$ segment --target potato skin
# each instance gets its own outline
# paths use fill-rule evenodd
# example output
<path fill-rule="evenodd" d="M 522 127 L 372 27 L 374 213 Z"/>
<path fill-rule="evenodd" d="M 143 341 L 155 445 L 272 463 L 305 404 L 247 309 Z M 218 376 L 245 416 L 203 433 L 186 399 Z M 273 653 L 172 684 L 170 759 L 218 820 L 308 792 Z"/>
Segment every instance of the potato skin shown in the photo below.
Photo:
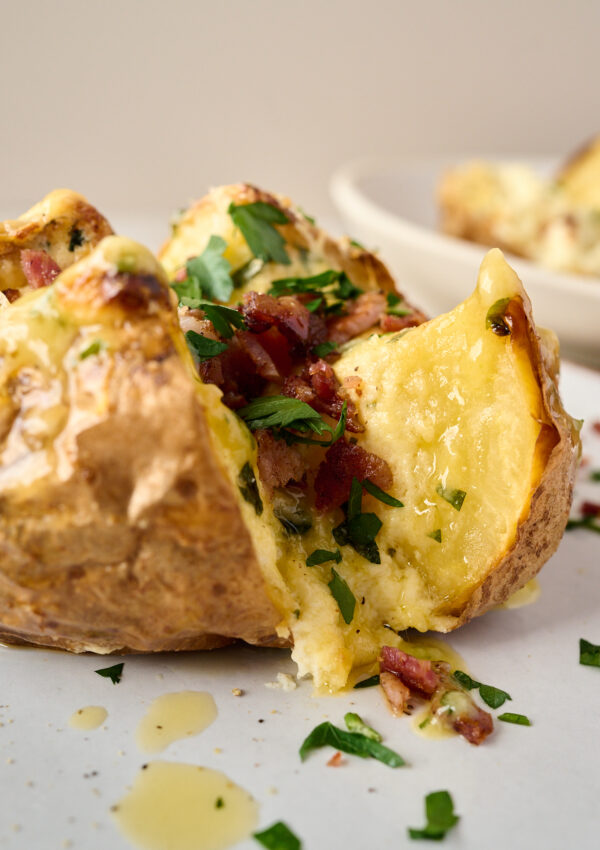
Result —
<path fill-rule="evenodd" d="M 3 467 L 0 479 L 0 635 L 4 640 L 49 645 L 80 652 L 148 651 L 213 648 L 240 638 L 251 643 L 278 643 L 275 632 L 280 616 L 268 594 L 233 488 L 213 451 L 204 408 L 198 396 L 194 380 L 175 343 L 179 332 L 176 311 L 161 269 L 149 254 L 135 245 L 146 267 L 134 273 L 118 273 L 106 259 L 108 242 L 114 255 L 125 242 L 130 254 L 133 243 L 112 236 L 87 260 L 65 273 L 42 295 L 62 325 L 73 323 L 67 345 L 57 366 L 62 385 L 62 423 L 41 438 L 50 467 L 29 486 L 10 487 L 7 445 L 23 457 L 32 451 L 31 438 L 21 426 L 29 386 L 38 388 L 37 416 L 49 415 L 57 401 L 48 390 L 52 382 L 39 361 L 16 367 L 5 385 L 4 407 L 11 405 L 14 413 L 2 435 Z M 108 338 L 107 349 L 81 360 L 81 352 L 98 336 Z M 25 298 L 6 310 L 3 321 L 15 321 L 21 304 Z"/>

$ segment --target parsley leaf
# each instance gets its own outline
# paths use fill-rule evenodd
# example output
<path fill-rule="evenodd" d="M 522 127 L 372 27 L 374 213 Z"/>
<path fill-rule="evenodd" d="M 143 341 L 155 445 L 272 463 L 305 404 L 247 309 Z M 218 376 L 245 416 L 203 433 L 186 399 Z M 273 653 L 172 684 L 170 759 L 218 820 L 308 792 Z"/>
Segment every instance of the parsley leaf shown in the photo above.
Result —
<path fill-rule="evenodd" d="M 251 280 L 261 272 L 265 264 L 264 260 L 254 257 L 231 274 L 232 280 L 235 288 L 240 288 Z"/>
<path fill-rule="evenodd" d="M 505 317 L 507 308 L 511 299 L 509 297 L 497 300 L 488 310 L 486 316 L 486 328 L 492 330 L 496 335 L 503 336 L 511 335 L 511 328 Z"/>
<path fill-rule="evenodd" d="M 121 680 L 124 667 L 124 662 L 105 668 L 99 669 L 95 671 L 98 675 L 108 678 L 110 678 L 113 684 L 118 684 Z"/>
<path fill-rule="evenodd" d="M 350 520 L 361 513 L 362 497 L 362 489 L 361 482 L 354 476 L 351 483 L 351 487 L 347 507 L 347 518 Z"/>
<path fill-rule="evenodd" d="M 354 239 L 350 239 L 350 245 L 358 249 L 363 251 L 367 251 L 367 249 L 358 241 Z"/>
<path fill-rule="evenodd" d="M 352 592 L 346 582 L 337 572 L 333 567 L 332 570 L 332 577 L 328 585 L 332 595 L 337 603 L 341 614 L 346 624 L 350 624 L 353 618 L 356 604 L 356 600 Z"/>
<path fill-rule="evenodd" d="M 203 298 L 224 302 L 228 301 L 231 296 L 234 285 L 230 274 L 231 266 L 223 254 L 227 244 L 222 237 L 212 234 L 206 248 L 201 254 L 188 260 L 186 264 L 187 277 L 183 282 L 171 284 L 179 298 L 180 304 L 194 308 L 198 306 L 197 301 Z"/>
<path fill-rule="evenodd" d="M 310 292 L 318 292 L 326 287 L 330 286 L 337 282 L 344 273 L 330 269 L 316 275 L 305 277 L 293 277 L 277 279 L 273 281 L 268 293 L 276 297 L 283 295 L 292 295 Z"/>
<path fill-rule="evenodd" d="M 579 519 L 569 519 L 566 526 L 566 530 L 572 530 L 576 528 L 582 528 L 590 530 L 597 533 L 600 533 L 600 522 L 592 514 Z"/>
<path fill-rule="evenodd" d="M 268 850 L 301 850 L 301 843 L 297 836 L 280 820 L 264 831 L 253 833 L 253 837 L 264 847 Z"/>
<path fill-rule="evenodd" d="M 382 522 L 375 513 L 361 513 L 362 490 L 366 482 L 361 482 L 353 476 L 349 498 L 346 508 L 346 519 L 332 531 L 333 536 L 339 546 L 350 545 L 363 557 L 373 563 L 380 563 L 380 553 L 375 538 L 382 526 Z"/>
<path fill-rule="evenodd" d="M 379 742 L 382 742 L 382 736 L 377 731 L 365 724 L 361 717 L 357 714 L 353 712 L 349 712 L 345 714 L 344 719 L 348 731 L 361 733 L 372 740 Z"/>
<path fill-rule="evenodd" d="M 225 805 L 224 801 L 222 797 L 218 797 L 215 802 L 215 808 L 220 809 L 218 808 L 223 808 Z"/>
<path fill-rule="evenodd" d="M 306 565 L 310 567 L 320 565 L 332 561 L 339 563 L 343 560 L 339 549 L 332 551 L 321 549 L 316 549 L 306 558 Z"/>
<path fill-rule="evenodd" d="M 222 342 L 205 337 L 192 330 L 185 332 L 185 337 L 188 345 L 194 357 L 200 362 L 205 361 L 223 352 L 228 348 L 227 344 Z"/>
<path fill-rule="evenodd" d="M 591 643 L 584 639 L 580 639 L 579 644 L 580 651 L 579 662 L 582 665 L 589 666 L 600 667 L 600 646 Z"/>
<path fill-rule="evenodd" d="M 343 730 L 326 721 L 314 728 L 301 745 L 300 755 L 303 762 L 311 751 L 326 746 L 330 746 L 341 751 L 364 758 L 374 758 L 393 768 L 399 767 L 405 764 L 404 759 L 398 754 L 380 743 L 369 738 L 362 734 Z"/>
<path fill-rule="evenodd" d="M 455 510 L 460 511 L 467 493 L 463 490 L 457 489 L 446 488 L 440 485 L 436 488 L 436 492 L 445 500 L 455 508 Z"/>
<path fill-rule="evenodd" d="M 425 809 L 427 824 L 423 829 L 408 828 L 408 832 L 411 839 L 420 839 L 441 840 L 451 828 L 457 824 L 459 816 L 455 815 L 452 797 L 448 791 L 443 790 L 428 794 L 425 799 Z"/>
<path fill-rule="evenodd" d="M 441 529 L 437 529 L 427 534 L 428 537 L 440 543 L 442 542 L 442 534 Z"/>
<path fill-rule="evenodd" d="M 404 507 L 403 503 L 399 500 L 383 491 L 368 479 L 362 481 L 362 485 L 367 492 L 383 503 L 393 507 Z"/>
<path fill-rule="evenodd" d="M 83 246 L 85 239 L 83 231 L 75 226 L 73 226 L 70 231 L 69 251 L 72 252 L 78 247 Z"/>
<path fill-rule="evenodd" d="M 252 400 L 249 404 L 237 411 L 238 415 L 243 419 L 251 430 L 266 429 L 283 430 L 282 436 L 290 442 L 297 442 L 329 446 L 336 442 L 344 433 L 347 414 L 347 403 L 344 402 L 340 419 L 334 429 L 324 421 L 318 412 L 304 402 L 296 399 L 281 395 L 263 397 Z M 288 431 L 312 432 L 320 436 L 327 432 L 331 435 L 329 440 L 319 441 L 301 437 Z"/>
<path fill-rule="evenodd" d="M 289 220 L 287 215 L 277 207 L 261 201 L 243 205 L 237 205 L 232 202 L 227 210 L 237 228 L 238 227 L 254 256 L 266 262 L 272 261 L 289 266 L 291 261 L 285 250 L 285 238 L 275 229 L 274 224 L 286 224 Z"/>
<path fill-rule="evenodd" d="M 257 515 L 260 516 L 263 511 L 263 504 L 259 492 L 256 477 L 253 468 L 247 461 L 243 466 L 238 476 L 238 487 L 244 500 L 253 506 Z"/>
<path fill-rule="evenodd" d="M 600 470 L 592 470 L 589 477 L 591 481 L 596 482 L 600 482 Z"/>
<path fill-rule="evenodd" d="M 79 354 L 79 359 L 82 360 L 86 359 L 90 356 L 98 354 L 103 348 L 104 344 L 102 340 L 95 340 Z"/>
<path fill-rule="evenodd" d="M 516 713 L 507 712 L 498 716 L 498 720 L 519 725 L 531 726 L 532 724 L 528 717 L 524 715 Z"/>
<path fill-rule="evenodd" d="M 361 689 L 376 686 L 380 684 L 380 677 L 378 673 L 368 678 L 358 682 L 355 684 L 353 689 Z"/>
<path fill-rule="evenodd" d="M 338 343 L 332 341 L 328 341 L 314 346 L 312 350 L 315 355 L 320 358 L 323 358 L 330 354 L 338 348 Z"/>
<path fill-rule="evenodd" d="M 455 680 L 463 687 L 468 690 L 474 689 L 478 689 L 482 700 L 489 706 L 495 709 L 500 707 L 506 700 L 512 700 L 512 697 L 506 692 L 493 686 L 483 684 L 475 680 L 465 673 L 457 669 L 452 675 Z"/>
<path fill-rule="evenodd" d="M 399 306 L 404 303 L 403 299 L 395 293 L 387 293 L 386 297 L 387 307 L 386 311 L 389 315 L 393 315 L 401 317 L 406 316 L 411 314 L 412 310 L 404 306 L 405 307 Z"/>

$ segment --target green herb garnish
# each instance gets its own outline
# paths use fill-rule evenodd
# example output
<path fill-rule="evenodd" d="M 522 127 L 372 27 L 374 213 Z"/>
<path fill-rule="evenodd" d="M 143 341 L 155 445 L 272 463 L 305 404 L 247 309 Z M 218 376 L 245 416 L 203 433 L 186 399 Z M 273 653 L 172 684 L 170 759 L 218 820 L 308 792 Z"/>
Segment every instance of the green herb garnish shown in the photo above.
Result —
<path fill-rule="evenodd" d="M 455 510 L 460 511 L 462 507 L 466 494 L 465 490 L 446 488 L 441 485 L 436 488 L 436 492 L 445 500 L 455 508 Z"/>
<path fill-rule="evenodd" d="M 350 545 L 363 557 L 373 563 L 380 563 L 380 554 L 375 539 L 383 523 L 375 513 L 361 513 L 362 490 L 365 482 L 361 482 L 353 476 L 349 498 L 346 508 L 346 519 L 332 531 L 333 536 L 339 546 Z"/>
<path fill-rule="evenodd" d="M 296 295 L 301 293 L 314 292 L 318 292 L 327 287 L 337 283 L 343 273 L 330 269 L 316 275 L 302 277 L 298 276 L 278 279 L 273 281 L 268 293 L 276 297 L 283 295 Z"/>
<path fill-rule="evenodd" d="M 312 528 L 312 519 L 309 513 L 298 504 L 280 504 L 273 507 L 273 515 L 278 519 L 288 533 L 293 534 L 302 535 Z"/>
<path fill-rule="evenodd" d="M 408 833 L 411 839 L 419 839 L 440 840 L 444 838 L 447 832 L 457 824 L 460 817 L 454 814 L 453 800 L 449 792 L 443 790 L 428 794 L 425 799 L 425 809 L 427 824 L 423 829 L 408 828 Z"/>
<path fill-rule="evenodd" d="M 376 686 L 380 684 L 380 677 L 378 673 L 368 678 L 358 682 L 354 685 L 353 689 L 361 689 Z"/>
<path fill-rule="evenodd" d="M 263 511 L 263 504 L 259 492 L 256 477 L 253 469 L 249 462 L 246 462 L 242 468 L 238 476 L 238 487 L 243 498 L 254 507 L 256 513 L 259 517 Z"/>
<path fill-rule="evenodd" d="M 86 348 L 79 354 L 79 359 L 84 360 L 90 356 L 98 354 L 103 348 L 104 344 L 102 340 L 95 340 Z"/>
<path fill-rule="evenodd" d="M 188 260 L 186 264 L 187 277 L 181 282 L 171 284 L 178 296 L 180 304 L 194 308 L 199 306 L 198 302 L 203 299 L 209 299 L 215 301 L 227 302 L 231 296 L 234 285 L 231 275 L 231 266 L 229 262 L 222 254 L 228 245 L 222 237 L 212 234 L 206 248 L 201 254 Z"/>
<path fill-rule="evenodd" d="M 383 503 L 393 507 L 404 507 L 403 503 L 399 500 L 386 493 L 368 479 L 364 479 L 362 485 L 367 492 Z"/>
<path fill-rule="evenodd" d="M 590 530 L 597 533 L 600 533 L 600 521 L 591 514 L 580 519 L 569 519 L 566 526 L 566 530 L 572 530 L 578 528 L 582 528 Z"/>
<path fill-rule="evenodd" d="M 511 328 L 505 319 L 506 311 L 511 299 L 509 297 L 497 300 L 488 310 L 486 316 L 486 328 L 491 329 L 496 335 L 503 336 L 511 335 Z"/>
<path fill-rule="evenodd" d="M 332 341 L 328 341 L 314 346 L 312 350 L 315 355 L 320 358 L 323 358 L 330 354 L 338 348 L 338 343 Z"/>
<path fill-rule="evenodd" d="M 301 850 L 301 843 L 297 836 L 281 821 L 275 823 L 267 829 L 261 832 L 253 833 L 253 837 L 264 847 L 268 850 Z"/>
<path fill-rule="evenodd" d="M 580 639 L 579 644 L 580 653 L 579 658 L 579 663 L 582 665 L 589 666 L 600 667 L 600 646 L 591 643 L 584 639 Z"/>
<path fill-rule="evenodd" d="M 378 742 L 382 742 L 382 736 L 375 730 L 366 724 L 359 715 L 353 712 L 349 712 L 345 714 L 344 719 L 348 731 L 359 733 L 370 739 Z"/>
<path fill-rule="evenodd" d="M 311 225 L 315 226 L 316 224 L 316 219 L 305 212 L 302 208 L 298 206 L 297 208 L 298 210 L 302 215 Z"/>
<path fill-rule="evenodd" d="M 351 238 L 350 241 L 350 245 L 358 249 L 363 251 L 367 251 L 367 250 L 360 242 L 356 240 Z"/>
<path fill-rule="evenodd" d="M 223 305 L 200 299 L 195 306 L 203 310 L 206 316 L 212 323 L 218 333 L 225 338 L 231 338 L 234 332 L 233 328 L 243 329 L 245 325 L 243 317 L 237 310 Z"/>
<path fill-rule="evenodd" d="M 531 726 L 532 724 L 528 717 L 524 715 L 516 713 L 507 712 L 498 716 L 498 720 L 518 725 Z"/>
<path fill-rule="evenodd" d="M 489 685 L 483 684 L 475 680 L 467 674 L 461 671 L 457 670 L 452 675 L 455 680 L 463 687 L 468 690 L 474 689 L 478 689 L 482 700 L 489 706 L 495 709 L 500 707 L 506 700 L 513 700 L 507 692 Z"/>
<path fill-rule="evenodd" d="M 290 442 L 297 442 L 330 446 L 344 434 L 348 403 L 344 402 L 340 419 L 334 429 L 324 421 L 318 412 L 303 401 L 278 394 L 255 399 L 236 412 L 243 419 L 251 430 L 266 429 L 272 429 Z M 311 432 L 320 435 L 327 433 L 331 435 L 329 440 L 319 441 L 301 437 L 290 431 Z"/>
<path fill-rule="evenodd" d="M 590 472 L 590 476 L 589 477 L 591 481 L 596 482 L 600 482 L 600 470 L 594 470 Z"/>
<path fill-rule="evenodd" d="M 208 360 L 226 351 L 229 346 L 225 343 L 205 337 L 192 330 L 185 332 L 185 337 L 188 345 L 194 357 L 200 362 Z"/>
<path fill-rule="evenodd" d="M 428 537 L 434 540 L 439 543 L 443 542 L 442 541 L 442 534 L 441 529 L 437 529 L 427 534 Z"/>
<path fill-rule="evenodd" d="M 405 764 L 404 759 L 398 754 L 382 744 L 356 732 L 347 732 L 326 721 L 314 728 L 301 745 L 300 756 L 303 762 L 311 751 L 326 746 L 330 746 L 338 750 L 364 758 L 374 758 L 391 767 L 396 768 Z"/>
<path fill-rule="evenodd" d="M 353 618 L 356 604 L 356 600 L 346 581 L 340 576 L 334 568 L 331 569 L 332 577 L 328 585 L 332 595 L 337 603 L 341 614 L 346 624 L 350 624 Z"/>
<path fill-rule="evenodd" d="M 231 202 L 227 210 L 234 223 L 238 227 L 254 256 L 261 259 L 265 262 L 271 261 L 285 265 L 289 265 L 291 261 L 285 250 L 285 239 L 273 225 L 278 224 L 286 224 L 289 220 L 286 214 L 277 207 L 261 201 L 243 205 L 237 205 Z"/>
<path fill-rule="evenodd" d="M 406 307 L 398 306 L 404 303 L 403 299 L 395 293 L 387 293 L 386 297 L 387 305 L 387 314 L 402 317 L 412 314 L 412 310 Z"/>
<path fill-rule="evenodd" d="M 332 551 L 321 549 L 316 549 L 306 558 L 306 565 L 311 567 L 332 561 L 339 563 L 343 560 L 339 549 Z"/>
<path fill-rule="evenodd" d="M 124 662 L 105 668 L 99 669 L 94 672 L 103 677 L 109 678 L 113 684 L 118 684 L 121 680 L 124 667 Z"/>
<path fill-rule="evenodd" d="M 261 258 L 254 257 L 235 271 L 230 274 L 235 288 L 239 288 L 246 284 L 260 273 L 264 267 L 265 263 Z"/>
<path fill-rule="evenodd" d="M 225 805 L 224 801 L 222 797 L 218 797 L 215 802 L 215 808 L 219 809 L 224 807 Z"/>
<path fill-rule="evenodd" d="M 82 230 L 74 226 L 70 230 L 69 251 L 72 252 L 78 247 L 82 246 L 85 241 L 84 234 Z"/>

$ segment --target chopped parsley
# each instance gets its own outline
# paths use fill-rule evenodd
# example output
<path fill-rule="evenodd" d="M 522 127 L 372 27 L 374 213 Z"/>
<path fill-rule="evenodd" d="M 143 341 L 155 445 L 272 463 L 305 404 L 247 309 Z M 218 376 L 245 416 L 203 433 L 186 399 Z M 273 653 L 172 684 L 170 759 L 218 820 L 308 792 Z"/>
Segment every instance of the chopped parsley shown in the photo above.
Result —
<path fill-rule="evenodd" d="M 339 549 L 332 551 L 321 549 L 316 549 L 306 558 L 306 565 L 310 567 L 320 565 L 332 561 L 339 563 L 343 560 Z"/>
<path fill-rule="evenodd" d="M 185 337 L 190 350 L 197 361 L 202 362 L 210 359 L 226 351 L 229 346 L 225 343 L 205 337 L 192 330 L 185 332 Z"/>
<path fill-rule="evenodd" d="M 596 482 L 600 482 L 600 470 L 594 470 L 590 472 L 590 476 L 589 477 L 591 481 Z"/>
<path fill-rule="evenodd" d="M 283 822 L 280 821 L 275 823 L 267 829 L 261 832 L 253 833 L 253 837 L 264 847 L 268 850 L 301 850 L 301 842 L 297 837 Z"/>
<path fill-rule="evenodd" d="M 465 490 L 446 488 L 440 485 L 436 488 L 436 491 L 441 497 L 455 508 L 455 510 L 460 511 L 462 507 L 466 494 Z"/>
<path fill-rule="evenodd" d="M 386 297 L 387 305 L 387 314 L 401 317 L 406 316 L 411 314 L 413 311 L 405 306 L 400 306 L 405 303 L 402 298 L 395 293 L 387 293 Z"/>
<path fill-rule="evenodd" d="M 353 284 L 345 272 L 328 269 L 316 275 L 305 277 L 294 277 L 284 278 L 273 281 L 268 293 L 276 297 L 283 295 L 295 295 L 309 293 L 314 293 L 318 295 L 305 306 L 312 312 L 322 308 L 327 315 L 338 315 L 344 312 L 344 301 L 357 298 L 364 291 Z"/>
<path fill-rule="evenodd" d="M 206 248 L 201 254 L 188 260 L 186 264 L 187 277 L 181 282 L 172 284 L 181 305 L 196 308 L 202 299 L 207 299 L 224 302 L 228 301 L 231 296 L 234 286 L 231 276 L 231 266 L 229 262 L 222 254 L 228 245 L 222 237 L 212 234 Z"/>
<path fill-rule="evenodd" d="M 365 481 L 361 483 L 355 476 L 352 481 L 350 494 L 346 509 L 346 517 L 342 523 L 333 529 L 333 537 L 339 546 L 350 545 L 363 557 L 372 563 L 381 564 L 379 549 L 375 539 L 383 523 L 375 513 L 363 513 L 361 509 L 362 491 Z"/>
<path fill-rule="evenodd" d="M 467 674 L 457 669 L 453 674 L 453 678 L 463 687 L 468 690 L 474 689 L 478 689 L 482 700 L 489 706 L 494 709 L 498 708 L 508 700 L 512 700 L 512 697 L 506 692 L 498 688 L 488 685 L 483 684 L 475 680 Z"/>
<path fill-rule="evenodd" d="M 380 684 L 380 677 L 378 673 L 368 678 L 358 682 L 354 685 L 354 689 L 361 689 L 376 686 Z"/>
<path fill-rule="evenodd" d="M 442 541 L 442 534 L 441 529 L 437 529 L 427 534 L 428 537 L 434 540 L 439 543 L 443 542 Z"/>
<path fill-rule="evenodd" d="M 257 515 L 260 516 L 263 511 L 263 504 L 259 492 L 256 477 L 253 468 L 247 461 L 242 468 L 238 476 L 238 487 L 244 500 L 253 506 Z"/>
<path fill-rule="evenodd" d="M 506 318 L 506 311 L 511 300 L 509 297 L 497 300 L 488 310 L 486 316 L 486 328 L 492 330 L 496 335 L 503 336 L 511 335 L 511 328 L 509 322 Z"/>
<path fill-rule="evenodd" d="M 75 226 L 73 226 L 70 232 L 69 251 L 72 252 L 78 247 L 83 246 L 85 239 L 83 231 Z"/>
<path fill-rule="evenodd" d="M 224 807 L 225 805 L 224 801 L 222 797 L 218 797 L 215 802 L 215 808 L 219 809 Z"/>
<path fill-rule="evenodd" d="M 330 746 L 341 751 L 364 758 L 374 758 L 391 767 L 396 768 L 404 765 L 405 761 L 400 755 L 377 741 L 373 740 L 358 732 L 349 732 L 341 729 L 326 721 L 315 727 L 302 743 L 299 753 L 303 762 L 311 751 L 326 746 Z"/>
<path fill-rule="evenodd" d="M 425 799 L 425 811 L 427 823 L 423 829 L 408 828 L 408 833 L 411 839 L 417 839 L 440 840 L 444 838 L 447 832 L 459 822 L 459 816 L 455 815 L 452 797 L 448 791 L 442 790 L 428 794 Z"/>
<path fill-rule="evenodd" d="M 265 264 L 263 260 L 254 256 L 253 258 L 231 274 L 234 287 L 239 288 L 246 284 L 261 272 Z"/>
<path fill-rule="evenodd" d="M 566 531 L 578 528 L 587 529 L 600 534 L 600 522 L 594 515 L 589 515 L 579 519 L 569 519 L 566 526 Z"/>
<path fill-rule="evenodd" d="M 332 576 L 328 586 L 332 594 L 338 605 L 341 614 L 346 624 L 350 624 L 353 618 L 356 604 L 356 600 L 346 581 L 340 576 L 333 567 L 331 573 Z"/>
<path fill-rule="evenodd" d="M 303 401 L 281 395 L 275 395 L 255 399 L 237 412 L 251 430 L 266 429 L 273 429 L 275 436 L 280 436 L 290 442 L 297 442 L 330 446 L 343 436 L 347 413 L 347 402 L 344 403 L 340 417 L 335 429 L 324 421 L 319 413 Z M 330 433 L 330 439 L 323 441 L 302 437 L 292 433 L 292 431 L 311 432 L 320 435 Z"/>
<path fill-rule="evenodd" d="M 367 249 L 360 242 L 356 240 L 351 238 L 350 241 L 350 245 L 358 249 L 363 251 L 367 251 Z"/>
<path fill-rule="evenodd" d="M 314 346 L 312 350 L 315 355 L 320 358 L 323 358 L 330 354 L 338 348 L 338 343 L 332 341 L 328 341 Z"/>
<path fill-rule="evenodd" d="M 383 503 L 393 507 L 404 507 L 403 503 L 399 500 L 383 491 L 368 479 L 363 479 L 362 486 L 367 492 Z"/>
<path fill-rule="evenodd" d="M 302 215 L 311 225 L 315 226 L 316 224 L 316 219 L 308 214 L 300 207 L 297 208 Z"/>
<path fill-rule="evenodd" d="M 118 684 L 121 680 L 124 667 L 124 662 L 122 662 L 117 664 L 110 667 L 106 668 L 99 669 L 95 671 L 98 675 L 108 678 L 112 681 L 113 684 Z"/>
<path fill-rule="evenodd" d="M 104 344 L 102 340 L 95 340 L 79 354 L 79 359 L 82 360 L 86 359 L 91 356 L 98 354 L 103 348 Z"/>
<path fill-rule="evenodd" d="M 530 720 L 527 716 L 521 714 L 515 713 L 507 712 L 499 715 L 497 719 L 501 721 L 518 725 L 531 726 L 532 724 Z"/>
<path fill-rule="evenodd" d="M 254 256 L 266 262 L 272 261 L 280 264 L 289 265 L 291 261 L 285 249 L 285 239 L 273 225 L 278 224 L 286 224 L 289 220 L 286 214 L 279 208 L 269 203 L 259 201 L 253 203 L 241 205 L 230 203 L 228 211 L 236 227 L 238 227 Z"/>
<path fill-rule="evenodd" d="M 281 503 L 274 506 L 273 513 L 288 533 L 302 535 L 312 528 L 312 519 L 310 515 L 302 506 L 298 501 L 294 503 Z"/>
<path fill-rule="evenodd" d="M 357 732 L 374 741 L 381 742 L 383 737 L 375 730 L 366 724 L 359 715 L 353 712 L 349 712 L 345 714 L 344 719 L 348 731 L 353 732 Z"/>
<path fill-rule="evenodd" d="M 600 667 L 600 646 L 591 643 L 584 639 L 580 639 L 579 644 L 580 655 L 579 656 L 579 663 L 582 665 L 589 666 Z"/>

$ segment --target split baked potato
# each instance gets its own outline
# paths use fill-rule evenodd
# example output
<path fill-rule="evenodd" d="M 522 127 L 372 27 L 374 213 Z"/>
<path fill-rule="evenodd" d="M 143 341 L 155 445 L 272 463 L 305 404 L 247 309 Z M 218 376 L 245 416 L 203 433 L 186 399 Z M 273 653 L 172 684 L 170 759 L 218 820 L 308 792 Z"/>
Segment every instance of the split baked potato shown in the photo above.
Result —
<path fill-rule="evenodd" d="M 0 312 L 0 388 L 2 395 L 0 442 L 0 634 L 4 640 L 100 652 L 212 648 L 237 639 L 263 645 L 291 645 L 301 673 L 312 675 L 318 688 L 342 689 L 354 668 L 373 664 L 383 643 L 401 646 L 404 629 L 449 631 L 507 598 L 535 575 L 557 546 L 567 520 L 579 443 L 576 429 L 561 405 L 557 389 L 557 347 L 552 335 L 536 333 L 527 295 L 498 250 L 486 256 L 474 294 L 450 313 L 428 321 L 394 293 L 391 278 L 379 260 L 360 247 L 332 241 L 285 199 L 245 186 L 218 189 L 186 215 L 160 255 L 168 274 L 148 251 L 127 239 L 110 236 L 47 287 L 28 293 Z M 252 203 L 269 226 L 262 234 L 281 260 L 255 256 L 261 250 L 231 213 Z M 216 309 L 210 269 L 223 282 L 229 273 L 233 287 L 220 290 L 237 310 Z M 252 381 L 240 376 L 240 363 L 253 363 Z"/>

